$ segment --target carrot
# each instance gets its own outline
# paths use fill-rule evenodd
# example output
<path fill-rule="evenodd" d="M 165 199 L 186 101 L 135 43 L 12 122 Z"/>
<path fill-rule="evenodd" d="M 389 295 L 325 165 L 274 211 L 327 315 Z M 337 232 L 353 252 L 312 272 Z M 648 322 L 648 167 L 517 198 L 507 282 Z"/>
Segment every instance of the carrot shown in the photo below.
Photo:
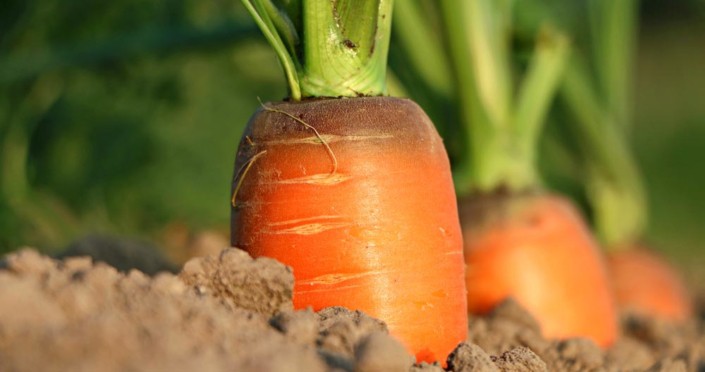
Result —
<path fill-rule="evenodd" d="M 523 79 L 515 84 L 510 54 L 508 30 L 512 28 L 509 8 L 494 0 L 449 0 L 441 3 L 458 84 L 457 88 L 467 151 L 459 156 L 454 173 L 458 192 L 466 195 L 461 201 L 465 261 L 467 265 L 468 310 L 472 313 L 485 313 L 507 298 L 513 298 L 537 319 L 545 336 L 551 338 L 586 337 L 605 347 L 613 343 L 617 335 L 616 312 L 603 258 L 585 222 L 568 200 L 553 195 L 542 189 L 536 164 L 536 149 L 543 122 L 557 89 L 569 51 L 568 40 L 562 33 L 548 25 L 539 32 L 536 45 Z"/>
<path fill-rule="evenodd" d="M 682 278 L 666 263 L 665 259 L 647 249 L 637 246 L 613 252 L 609 257 L 609 268 L 619 306 L 622 310 L 661 318 L 678 322 L 684 322 L 693 315 L 693 305 L 683 284 Z"/>
<path fill-rule="evenodd" d="M 582 59 L 577 57 L 572 60 L 561 88 L 561 96 L 571 116 L 570 135 L 578 154 L 586 169 L 585 175 L 586 195 L 589 201 L 597 234 L 609 255 L 608 265 L 619 309 L 681 322 L 692 313 L 692 303 L 676 270 L 658 255 L 649 251 L 640 243 L 648 224 L 648 210 L 646 190 L 636 162 L 627 145 L 628 132 L 631 125 L 630 86 L 629 79 L 634 36 L 636 32 L 637 5 L 635 1 L 622 1 L 599 0 L 589 3 L 595 29 L 591 31 L 594 54 Z"/>
<path fill-rule="evenodd" d="M 280 18 L 269 22 L 266 17 L 284 17 L 282 11 L 271 11 L 270 1 L 244 1 L 280 53 L 284 65 L 290 64 L 290 101 L 263 104 L 250 120 L 240 143 L 233 176 L 232 243 L 256 257 L 272 257 L 292 267 L 295 275 L 294 304 L 296 309 L 341 306 L 363 311 L 386 322 L 390 330 L 419 361 L 444 361 L 449 353 L 466 338 L 467 322 L 461 236 L 449 162 L 442 142 L 428 117 L 419 106 L 407 99 L 379 97 L 384 91 L 384 74 L 391 18 L 391 1 L 346 1 L 308 0 L 291 14 L 302 13 L 302 20 Z M 296 35 L 277 36 L 287 28 L 273 25 L 297 26 Z M 286 41 L 300 39 L 300 43 L 288 45 Z M 305 54 L 304 64 L 296 59 Z"/>
<path fill-rule="evenodd" d="M 509 297 L 513 298 L 531 312 L 541 326 L 543 334 L 552 338 L 589 337 L 601 345 L 608 345 L 613 341 L 617 330 L 614 320 L 614 308 L 604 265 L 598 253 L 599 248 L 579 213 L 568 199 L 548 194 L 489 195 L 483 199 L 461 204 L 461 218 L 465 223 L 466 251 L 468 294 L 468 308 L 472 313 L 483 314 L 489 312 L 499 303 Z"/>

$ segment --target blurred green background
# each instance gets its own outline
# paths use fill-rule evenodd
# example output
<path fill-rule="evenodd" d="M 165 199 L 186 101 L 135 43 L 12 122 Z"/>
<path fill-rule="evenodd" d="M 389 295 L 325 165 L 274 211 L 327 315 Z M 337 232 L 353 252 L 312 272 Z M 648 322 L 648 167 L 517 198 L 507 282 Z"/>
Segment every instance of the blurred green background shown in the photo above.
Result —
<path fill-rule="evenodd" d="M 279 64 L 238 1 L 163 0 L 150 2 L 123 0 L 107 2 L 92 0 L 5 0 L 0 18 L 0 253 L 28 245 L 50 252 L 91 231 L 139 237 L 169 248 L 168 232 L 181 225 L 189 231 L 216 230 L 227 234 L 229 219 L 229 189 L 234 157 L 241 130 L 259 102 L 284 98 L 286 91 Z M 635 69 L 635 124 L 632 141 L 650 191 L 651 221 L 648 237 L 654 246 L 685 266 L 696 267 L 704 261 L 705 173 L 701 163 L 705 160 L 705 0 L 644 0 L 641 9 L 638 53 Z"/>

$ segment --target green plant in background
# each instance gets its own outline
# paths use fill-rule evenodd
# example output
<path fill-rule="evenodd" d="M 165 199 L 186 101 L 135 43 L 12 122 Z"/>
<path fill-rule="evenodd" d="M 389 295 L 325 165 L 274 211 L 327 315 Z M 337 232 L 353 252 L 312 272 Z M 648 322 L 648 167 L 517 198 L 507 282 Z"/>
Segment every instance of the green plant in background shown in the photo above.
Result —
<path fill-rule="evenodd" d="M 541 183 L 535 171 L 536 163 L 535 145 L 566 58 L 567 40 L 552 27 L 546 27 L 538 34 L 535 52 L 530 59 L 525 78 L 518 84 L 514 78 L 519 70 L 514 62 L 510 18 L 512 2 L 501 2 L 502 11 L 495 11 L 483 2 L 472 2 L 468 11 L 471 15 L 466 40 L 464 32 L 445 32 L 446 39 L 430 38 L 444 31 L 438 26 L 443 22 L 452 22 L 457 19 L 448 15 L 445 20 L 439 20 L 438 8 L 427 2 L 410 1 L 397 3 L 399 21 L 395 36 L 403 47 L 393 51 L 392 66 L 407 83 L 407 91 L 421 102 L 427 102 L 431 114 L 437 118 L 441 132 L 446 133 L 450 146 L 458 192 L 464 194 L 472 191 L 487 192 L 499 186 L 511 190 L 519 190 Z M 455 4 L 444 7 L 450 13 L 458 12 L 459 6 Z M 463 28 L 459 21 L 448 28 L 455 30 Z M 454 125 L 459 120 L 473 125 Z"/>
<path fill-rule="evenodd" d="M 662 79 L 674 72 L 670 64 L 681 63 L 680 71 L 695 71 L 697 63 L 676 62 L 679 49 L 689 56 L 687 38 L 679 37 L 671 44 L 670 53 L 654 53 L 654 35 L 667 29 L 681 29 L 668 38 L 684 33 L 703 38 L 702 28 L 664 26 L 673 21 L 654 21 L 675 10 L 647 1 L 612 2 L 608 1 L 564 2 L 547 0 L 539 2 L 521 2 L 517 36 L 520 40 L 529 36 L 539 27 L 538 18 L 549 16 L 573 35 L 576 47 L 562 86 L 560 104 L 552 114 L 552 122 L 549 126 L 550 137 L 544 139 L 542 169 L 548 171 L 550 185 L 570 192 L 586 208 L 603 243 L 613 249 L 647 237 L 667 248 L 670 256 L 701 255 L 692 238 L 700 198 L 665 191 L 665 185 L 676 188 L 683 176 L 694 181 L 681 160 L 695 154 L 676 134 L 685 131 L 697 131 L 704 120 L 690 117 L 687 123 L 676 115 L 662 114 L 673 106 L 668 101 L 670 96 L 691 97 L 698 94 L 697 90 L 681 91 L 686 85 L 665 87 Z M 681 2 L 676 7 L 691 8 L 686 12 L 698 19 L 696 2 Z M 650 187 L 648 195 L 637 162 L 641 163 Z M 646 25 L 639 33 L 640 18 Z M 636 97 L 638 110 L 632 109 Z M 685 208 L 682 203 L 684 199 L 690 199 Z M 664 69 L 647 68 L 659 65 Z M 699 75 L 686 72 L 691 78 Z"/>
<path fill-rule="evenodd" d="M 627 145 L 631 126 L 631 82 L 638 1 L 592 1 L 587 3 L 590 16 L 590 50 L 585 50 L 586 58 L 574 57 L 562 85 L 561 94 L 568 112 L 569 131 L 578 151 L 584 170 L 585 188 L 592 212 L 595 229 L 610 257 L 608 263 L 618 303 L 625 310 L 636 311 L 673 320 L 686 320 L 692 313 L 692 306 L 679 276 L 674 268 L 645 248 L 643 240 L 647 226 L 647 204 L 644 185 L 635 160 Z"/>
<path fill-rule="evenodd" d="M 0 250 L 5 251 L 28 243 L 46 248 L 59 247 L 86 231 L 108 231 L 143 236 L 151 234 L 170 221 L 181 220 L 197 226 L 227 219 L 227 209 L 217 212 L 220 201 L 227 196 L 227 188 L 215 184 L 227 184 L 227 174 L 231 164 L 214 164 L 211 152 L 195 150 L 199 145 L 216 142 L 225 134 L 237 136 L 242 126 L 230 123 L 242 111 L 232 87 L 247 84 L 247 78 L 238 73 L 237 65 L 259 59 L 271 64 L 264 49 L 246 41 L 257 32 L 252 22 L 242 22 L 243 9 L 213 3 L 170 1 L 151 6 L 128 0 L 101 5 L 87 1 L 75 2 L 76 9 L 54 0 L 31 3 L 17 2 L 7 3 L 0 24 L 0 147 Z M 248 55 L 234 54 L 229 46 L 236 41 Z M 216 147 L 222 157 L 235 151 L 222 144 Z M 214 122 L 213 130 L 201 132 L 202 120 Z M 261 94 L 270 94 L 265 81 Z M 81 17 L 82 12 L 90 12 L 91 17 Z M 206 190 L 195 194 L 194 189 Z"/>
<path fill-rule="evenodd" d="M 621 241 L 632 240 L 641 235 L 646 223 L 646 204 L 643 186 L 635 161 L 626 144 L 630 130 L 631 105 L 630 94 L 636 11 L 636 1 L 623 1 L 617 2 L 594 0 L 585 3 L 586 7 L 573 5 L 573 13 L 588 15 L 581 22 L 573 21 L 571 31 L 576 37 L 576 50 L 572 57 L 561 85 L 561 97 L 570 116 L 565 118 L 566 111 L 558 112 L 564 115 L 554 119 L 560 124 L 563 140 L 571 140 L 571 148 L 579 149 L 575 160 L 583 171 L 579 175 L 585 183 L 585 189 L 598 234 L 606 245 L 619 245 Z M 558 21 L 566 10 L 550 6 L 550 0 L 526 5 L 533 12 Z M 568 139 L 566 131 L 572 134 Z"/>

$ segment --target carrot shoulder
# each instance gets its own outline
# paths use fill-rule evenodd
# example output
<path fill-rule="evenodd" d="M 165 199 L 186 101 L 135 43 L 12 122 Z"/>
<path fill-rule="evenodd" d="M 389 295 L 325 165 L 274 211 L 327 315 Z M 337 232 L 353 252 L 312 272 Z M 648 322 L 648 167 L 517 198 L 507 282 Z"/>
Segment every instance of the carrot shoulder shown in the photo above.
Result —
<path fill-rule="evenodd" d="M 444 360 L 456 345 L 466 339 L 467 326 L 462 242 L 449 163 L 441 140 L 429 119 L 415 103 L 405 99 L 375 97 L 371 98 L 327 99 L 265 104 L 251 119 L 238 151 L 233 184 L 235 194 L 232 218 L 232 243 L 256 256 L 273 257 L 292 267 L 296 279 L 294 301 L 296 308 L 338 306 L 361 310 L 386 322 L 392 334 L 399 338 L 418 359 L 426 361 Z"/>

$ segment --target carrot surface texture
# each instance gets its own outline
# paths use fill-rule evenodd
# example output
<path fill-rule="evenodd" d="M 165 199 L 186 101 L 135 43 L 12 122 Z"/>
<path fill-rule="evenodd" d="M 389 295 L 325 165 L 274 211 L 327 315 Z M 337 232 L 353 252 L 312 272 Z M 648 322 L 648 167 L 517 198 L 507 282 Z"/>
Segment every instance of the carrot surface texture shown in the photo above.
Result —
<path fill-rule="evenodd" d="M 534 51 L 519 82 L 514 80 L 518 70 L 514 68 L 510 45 L 511 15 L 510 3 L 492 0 L 447 0 L 440 3 L 453 65 L 462 126 L 458 132 L 463 134 L 462 151 L 456 160 L 454 174 L 458 193 L 464 194 L 460 202 L 465 258 L 467 266 L 468 310 L 472 313 L 485 314 L 507 298 L 513 298 L 537 319 L 545 336 L 551 338 L 586 337 L 604 347 L 611 345 L 617 337 L 617 321 L 614 300 L 608 281 L 604 259 L 584 220 L 568 200 L 554 195 L 542 188 L 536 164 L 537 144 L 545 117 L 559 85 L 570 50 L 568 37 L 548 23 L 538 31 Z"/>
<path fill-rule="evenodd" d="M 588 58 L 574 57 L 571 61 L 561 88 L 560 95 L 569 115 L 568 138 L 586 170 L 584 182 L 597 233 L 609 256 L 608 265 L 618 304 L 621 309 L 674 321 L 683 321 L 693 314 L 692 302 L 677 271 L 661 256 L 648 250 L 642 242 L 648 222 L 648 210 L 646 191 L 636 162 L 629 149 L 628 140 L 631 124 L 631 64 L 636 31 L 637 5 L 635 0 L 614 1 L 597 0 L 588 3 L 593 28 L 590 32 L 593 53 L 584 53 Z"/>
<path fill-rule="evenodd" d="M 383 97 L 392 1 L 347 1 L 311 0 L 291 3 L 287 9 L 277 9 L 270 1 L 243 1 L 279 55 L 289 81 L 290 100 L 283 102 L 263 103 L 248 124 L 239 145 L 232 186 L 232 244 L 256 256 L 272 257 L 293 268 L 295 279 L 293 300 L 296 309 L 344 306 L 383 320 L 391 331 L 419 361 L 440 362 L 467 336 L 466 292 L 463 277 L 462 241 L 449 162 L 442 142 L 429 118 L 418 105 L 407 99 Z"/>

